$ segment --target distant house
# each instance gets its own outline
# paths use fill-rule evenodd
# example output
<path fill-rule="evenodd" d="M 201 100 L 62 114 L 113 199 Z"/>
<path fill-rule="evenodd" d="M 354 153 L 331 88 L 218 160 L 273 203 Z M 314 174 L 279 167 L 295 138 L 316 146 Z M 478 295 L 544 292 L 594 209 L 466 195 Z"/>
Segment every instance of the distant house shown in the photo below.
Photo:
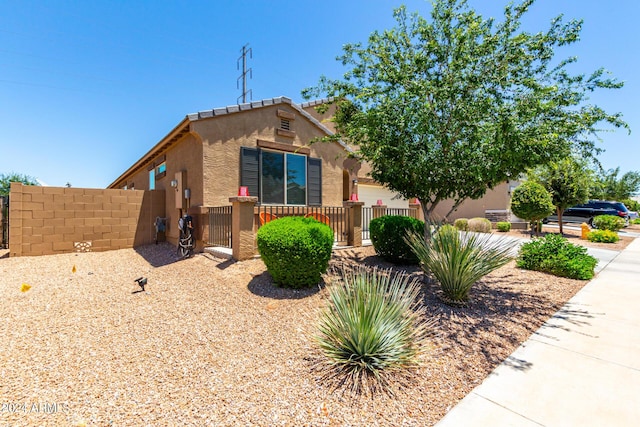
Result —
<path fill-rule="evenodd" d="M 202 111 L 188 115 L 159 142 L 108 186 L 113 189 L 161 190 L 165 193 L 165 215 L 169 224 L 166 237 L 175 244 L 178 236 L 177 220 L 185 213 L 203 214 L 204 208 L 228 205 L 230 197 L 238 194 L 239 187 L 248 187 L 249 195 L 258 197 L 258 205 L 299 206 L 340 206 L 355 192 L 367 207 L 380 200 L 389 207 L 408 207 L 408 202 L 372 180 L 367 174 L 368 168 L 348 156 L 352 149 L 340 141 L 328 143 L 311 143 L 317 139 L 335 133 L 331 120 L 332 109 L 321 115 L 314 108 L 326 99 L 298 104 L 286 97 L 278 97 L 254 102 Z M 486 209 L 506 210 L 508 205 L 507 197 L 499 197 L 491 204 L 483 204 L 481 211 L 471 213 L 467 216 L 483 216 Z"/>

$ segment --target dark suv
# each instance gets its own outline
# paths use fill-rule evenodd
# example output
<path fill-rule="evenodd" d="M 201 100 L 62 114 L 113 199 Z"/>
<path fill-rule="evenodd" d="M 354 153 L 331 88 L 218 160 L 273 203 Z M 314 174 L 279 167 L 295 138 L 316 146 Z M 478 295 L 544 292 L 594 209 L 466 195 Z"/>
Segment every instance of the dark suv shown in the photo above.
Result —
<path fill-rule="evenodd" d="M 629 225 L 629 212 L 624 203 L 612 201 L 591 200 L 586 203 L 566 209 L 563 214 L 563 222 L 572 223 L 579 223 L 586 222 L 591 226 L 593 226 L 593 217 L 600 215 L 612 215 L 622 217 L 625 221 L 625 226 Z M 546 218 L 544 222 L 555 221 L 556 223 L 558 219 L 556 213 Z"/>

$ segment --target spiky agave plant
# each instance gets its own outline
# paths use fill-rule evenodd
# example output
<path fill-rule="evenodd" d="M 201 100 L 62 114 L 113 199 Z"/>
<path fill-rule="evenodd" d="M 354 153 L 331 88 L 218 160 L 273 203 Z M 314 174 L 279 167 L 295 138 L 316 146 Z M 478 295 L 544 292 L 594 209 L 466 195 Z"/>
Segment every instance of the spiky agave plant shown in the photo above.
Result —
<path fill-rule="evenodd" d="M 393 393 L 389 383 L 391 375 L 398 374 L 398 379 L 405 378 L 402 374 L 420 365 L 420 357 L 427 348 L 428 339 L 433 330 L 432 323 L 428 322 L 419 303 L 419 283 L 405 274 L 359 266 L 343 266 L 334 270 L 330 278 L 328 304 L 320 313 L 318 330 L 314 338 L 323 355 L 320 365 L 323 370 L 323 379 L 336 380 L 338 384 L 356 393 L 384 390 Z"/>
<path fill-rule="evenodd" d="M 484 276 L 501 267 L 507 263 L 513 258 L 512 254 L 518 241 L 501 238 L 497 238 L 491 235 L 466 232 L 460 232 L 447 228 L 442 228 L 428 241 L 421 235 L 414 233 L 408 235 L 406 240 L 417 256 L 424 271 L 433 275 L 440 284 L 444 301 L 454 305 L 461 305 L 467 303 L 472 285 Z"/>

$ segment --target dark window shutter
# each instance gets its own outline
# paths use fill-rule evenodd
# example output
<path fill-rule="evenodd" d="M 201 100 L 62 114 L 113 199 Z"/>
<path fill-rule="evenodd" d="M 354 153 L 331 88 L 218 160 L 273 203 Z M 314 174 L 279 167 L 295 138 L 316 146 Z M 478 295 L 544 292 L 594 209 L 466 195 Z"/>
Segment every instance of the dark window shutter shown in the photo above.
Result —
<path fill-rule="evenodd" d="M 240 176 L 240 185 L 248 187 L 249 195 L 258 197 L 258 201 L 260 201 L 259 182 L 260 177 L 259 160 L 259 149 L 246 147 L 241 147 L 241 157 L 240 161 L 241 165 Z"/>
<path fill-rule="evenodd" d="M 322 206 L 322 177 L 321 172 L 322 164 L 321 159 L 308 157 L 307 166 L 307 173 L 308 205 L 313 206 Z"/>

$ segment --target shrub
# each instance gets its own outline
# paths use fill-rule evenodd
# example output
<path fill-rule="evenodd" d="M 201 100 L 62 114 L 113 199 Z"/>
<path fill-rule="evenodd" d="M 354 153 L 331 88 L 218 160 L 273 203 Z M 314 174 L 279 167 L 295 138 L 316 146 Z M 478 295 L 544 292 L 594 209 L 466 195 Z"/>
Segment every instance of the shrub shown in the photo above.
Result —
<path fill-rule="evenodd" d="M 618 231 L 624 227 L 625 223 L 623 218 L 611 215 L 600 215 L 593 218 L 592 225 L 596 228 L 602 230 Z"/>
<path fill-rule="evenodd" d="M 494 237 L 490 235 L 482 235 L 441 229 L 431 240 L 426 241 L 423 236 L 415 233 L 409 236 L 407 240 L 416 254 L 424 271 L 433 275 L 441 285 L 444 301 L 453 304 L 461 304 L 467 301 L 472 285 L 484 276 L 504 265 L 512 259 L 511 252 L 517 245 L 517 241 Z"/>
<path fill-rule="evenodd" d="M 587 239 L 592 242 L 609 243 L 614 243 L 619 241 L 619 236 L 615 231 L 605 230 L 595 230 L 587 233 Z"/>
<path fill-rule="evenodd" d="M 520 268 L 545 272 L 558 276 L 576 279 L 587 280 L 593 278 L 595 267 L 597 263 L 596 258 L 587 254 L 587 248 L 572 244 L 565 238 L 557 234 L 549 234 L 542 238 L 537 238 L 522 245 L 520 249 L 516 264 Z"/>
<path fill-rule="evenodd" d="M 362 267 L 343 267 L 338 274 L 327 279 L 329 292 L 328 305 L 320 313 L 318 332 L 314 340 L 326 358 L 319 364 L 328 370 L 325 374 L 325 379 L 337 379 L 339 383 L 346 383 L 354 392 L 360 392 L 364 389 L 388 386 L 389 375 L 404 369 L 419 366 L 419 357 L 425 350 L 432 324 L 425 321 L 424 310 L 418 305 L 420 288 L 417 278 L 410 280 L 408 275 Z"/>
<path fill-rule="evenodd" d="M 511 210 L 516 216 L 532 223 L 539 224 L 539 221 L 552 213 L 555 208 L 553 204 L 552 196 L 542 185 L 530 181 L 526 181 L 513 190 L 511 201 Z M 539 227 L 535 227 L 536 235 L 539 231 Z"/>
<path fill-rule="evenodd" d="M 389 262 L 400 264 L 417 264 L 418 260 L 413 252 L 404 239 L 408 232 L 413 232 L 424 233 L 424 222 L 414 218 L 405 216 L 398 216 L 386 215 L 371 220 L 370 225 L 370 232 L 371 240 L 377 255 Z"/>
<path fill-rule="evenodd" d="M 634 224 L 640 224 L 640 218 L 638 218 L 631 220 L 631 222 L 629 223 Z"/>
<path fill-rule="evenodd" d="M 461 231 L 468 231 L 468 219 L 464 218 L 459 218 L 454 221 L 454 227 Z"/>
<path fill-rule="evenodd" d="M 284 217 L 267 223 L 258 230 L 257 237 L 258 250 L 264 262 L 276 285 L 285 287 L 298 288 L 315 285 L 320 281 L 322 274 L 326 272 L 331 255 L 333 243 L 333 233 L 330 227 L 312 218 L 294 217 Z"/>
<path fill-rule="evenodd" d="M 509 222 L 502 222 L 502 221 L 496 223 L 496 229 L 500 232 L 506 232 L 510 231 L 511 227 L 511 223 Z"/>
<path fill-rule="evenodd" d="M 492 228 L 491 222 L 487 218 L 473 218 L 468 221 L 468 231 L 486 233 L 490 233 Z"/>

